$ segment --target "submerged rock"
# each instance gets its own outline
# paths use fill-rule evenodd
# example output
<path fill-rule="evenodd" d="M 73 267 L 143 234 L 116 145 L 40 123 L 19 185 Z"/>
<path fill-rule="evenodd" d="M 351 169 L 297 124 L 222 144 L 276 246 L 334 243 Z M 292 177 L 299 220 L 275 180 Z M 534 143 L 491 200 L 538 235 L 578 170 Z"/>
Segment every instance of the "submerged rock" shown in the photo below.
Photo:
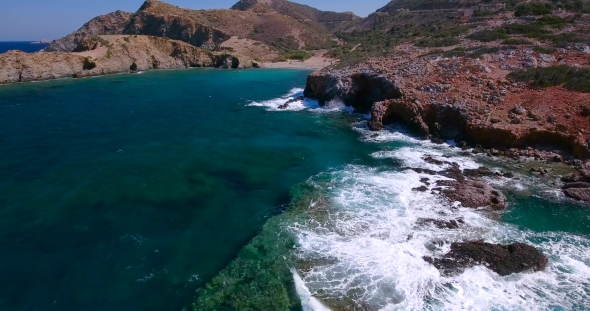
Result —
<path fill-rule="evenodd" d="M 546 268 L 548 261 L 547 257 L 538 251 L 535 247 L 521 243 L 517 243 L 510 245 L 504 245 L 492 244 L 476 241 L 477 242 L 453 243 L 451 246 L 451 251 L 441 258 L 424 257 L 423 259 L 432 264 L 444 275 L 452 275 L 461 274 L 464 270 L 477 265 L 483 265 L 502 276 L 518 273 L 530 270 L 537 271 L 542 271 Z"/>
<path fill-rule="evenodd" d="M 459 218 L 460 219 L 445 221 L 447 220 L 427 219 L 418 219 L 417 223 L 420 225 L 424 225 L 431 224 L 440 229 L 456 229 L 458 228 L 465 223 L 463 219 Z"/>

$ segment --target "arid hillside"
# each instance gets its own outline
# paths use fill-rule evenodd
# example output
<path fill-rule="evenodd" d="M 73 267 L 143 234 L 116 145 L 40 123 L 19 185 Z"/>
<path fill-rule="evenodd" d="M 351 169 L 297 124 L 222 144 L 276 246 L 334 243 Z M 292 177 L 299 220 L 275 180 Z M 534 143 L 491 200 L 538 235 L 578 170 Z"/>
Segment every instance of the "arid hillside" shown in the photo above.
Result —
<path fill-rule="evenodd" d="M 134 13 L 117 12 L 98 17 L 92 20 L 77 31 L 63 38 L 53 41 L 47 51 L 72 51 L 83 38 L 101 35 L 125 34 L 130 35 L 148 35 L 168 38 L 183 41 L 195 46 L 213 50 L 219 49 L 222 43 L 233 37 L 258 41 L 278 54 L 303 49 L 329 48 L 335 43 L 331 30 L 345 23 L 359 19 L 356 15 L 349 13 L 340 13 L 320 11 L 311 7 L 282 0 L 264 1 L 240 1 L 231 9 L 207 10 L 195 10 L 185 9 L 157 0 L 148 0 Z M 261 59 L 268 58 L 267 55 L 262 55 Z"/>
<path fill-rule="evenodd" d="M 236 10 L 249 11 L 257 13 L 277 13 L 288 16 L 301 21 L 313 21 L 321 23 L 329 29 L 332 29 L 348 22 L 360 19 L 361 18 L 350 12 L 340 13 L 328 11 L 322 11 L 312 7 L 284 0 L 241 0 L 230 9 Z"/>
<path fill-rule="evenodd" d="M 248 68 L 258 65 L 242 56 L 235 56 L 222 52 L 213 52 L 193 46 L 184 42 L 150 36 L 126 35 L 106 35 L 83 39 L 72 52 L 50 52 L 28 53 L 17 51 L 11 51 L 0 55 L 0 84 L 46 80 L 70 77 L 78 78 L 128 72 L 134 72 L 155 69 L 176 69 L 196 67 Z"/>

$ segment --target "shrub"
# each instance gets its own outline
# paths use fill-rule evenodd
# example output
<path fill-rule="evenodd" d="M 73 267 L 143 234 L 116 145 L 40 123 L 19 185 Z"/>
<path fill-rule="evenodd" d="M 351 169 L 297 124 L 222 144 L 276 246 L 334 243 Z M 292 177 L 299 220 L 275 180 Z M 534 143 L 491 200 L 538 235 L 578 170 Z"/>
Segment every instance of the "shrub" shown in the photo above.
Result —
<path fill-rule="evenodd" d="M 528 40 L 524 39 L 509 38 L 511 39 L 504 40 L 502 43 L 504 45 L 531 45 L 534 43 Z"/>
<path fill-rule="evenodd" d="M 544 26 L 537 24 L 507 24 L 498 30 L 508 34 L 521 34 L 525 35 L 530 38 L 535 38 L 552 33 L 542 27 Z"/>
<path fill-rule="evenodd" d="M 553 28 L 560 29 L 565 28 L 566 24 L 566 20 L 558 16 L 552 15 L 548 16 L 544 16 L 538 19 L 537 22 L 538 25 L 548 26 Z"/>
<path fill-rule="evenodd" d="M 581 43 L 586 42 L 590 40 L 590 35 L 582 33 L 574 32 L 565 33 L 556 35 L 551 35 L 541 36 L 540 39 L 551 41 L 557 47 L 564 47 L 571 43 Z"/>
<path fill-rule="evenodd" d="M 287 59 L 300 60 L 305 60 L 309 59 L 312 55 L 309 52 L 300 50 L 295 50 L 297 51 L 292 51 L 284 53 L 283 56 L 283 57 Z"/>
<path fill-rule="evenodd" d="M 540 68 L 530 68 L 526 70 L 520 70 L 512 72 L 508 77 L 514 81 L 531 83 L 533 86 L 542 87 L 546 87 L 562 85 L 571 90 L 586 92 L 590 92 L 590 69 L 573 67 L 566 65 L 559 65 L 561 66 L 556 66 Z"/>
<path fill-rule="evenodd" d="M 497 29 L 493 30 L 485 30 L 473 33 L 468 38 L 479 41 L 484 42 L 492 42 L 492 41 L 508 39 L 509 37 L 507 34 Z"/>
<path fill-rule="evenodd" d="M 516 7 L 515 16 L 519 17 L 524 16 L 528 16 L 533 15 L 535 16 L 551 14 L 553 6 L 549 3 L 539 3 L 536 2 L 532 3 L 526 3 L 520 4 Z"/>
<path fill-rule="evenodd" d="M 534 49 L 533 50 L 538 53 L 543 54 L 552 54 L 558 51 L 557 50 L 557 49 L 549 47 L 546 47 L 536 46 L 532 48 Z"/>
<path fill-rule="evenodd" d="M 462 42 L 458 39 L 453 37 L 448 37 L 444 38 L 426 38 L 419 40 L 415 42 L 415 46 L 420 47 L 443 47 L 456 45 L 461 43 Z"/>

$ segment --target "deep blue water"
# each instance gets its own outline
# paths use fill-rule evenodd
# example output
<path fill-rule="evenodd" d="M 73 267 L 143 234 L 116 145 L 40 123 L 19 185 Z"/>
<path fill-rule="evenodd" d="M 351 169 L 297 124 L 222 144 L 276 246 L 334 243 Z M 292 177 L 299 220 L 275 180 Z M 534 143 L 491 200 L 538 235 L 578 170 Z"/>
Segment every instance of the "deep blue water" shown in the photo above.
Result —
<path fill-rule="evenodd" d="M 4 53 L 10 50 L 19 50 L 25 52 L 32 53 L 37 52 L 43 49 L 49 45 L 47 44 L 32 44 L 32 41 L 20 42 L 11 42 L 8 41 L 4 42 L 0 42 L 0 53 Z"/>
<path fill-rule="evenodd" d="M 260 107 L 246 107 L 250 100 L 261 101 L 281 96 L 304 83 L 308 71 L 290 70 L 229 71 L 200 69 L 196 70 L 150 72 L 140 75 L 120 75 L 79 80 L 65 80 L 0 87 L 0 247 L 0 310 L 178 310 L 192 301 L 194 291 L 221 270 L 258 231 L 268 217 L 280 212 L 288 202 L 291 187 L 324 170 L 368 157 L 350 126 L 349 116 L 299 112 L 268 112 Z"/>

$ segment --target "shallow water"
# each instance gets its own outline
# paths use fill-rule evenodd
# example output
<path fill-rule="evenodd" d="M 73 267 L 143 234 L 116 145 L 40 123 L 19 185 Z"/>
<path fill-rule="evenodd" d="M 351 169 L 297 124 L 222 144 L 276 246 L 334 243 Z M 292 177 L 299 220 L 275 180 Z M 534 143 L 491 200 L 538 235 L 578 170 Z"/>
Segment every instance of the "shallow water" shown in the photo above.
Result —
<path fill-rule="evenodd" d="M 161 71 L 135 75 L 120 75 L 79 80 L 65 80 L 0 87 L 0 142 L 1 146 L 0 174 L 0 310 L 178 310 L 191 302 L 195 290 L 222 269 L 259 230 L 268 217 L 279 213 L 290 200 L 289 191 L 293 185 L 327 169 L 369 157 L 349 126 L 351 116 L 295 112 L 273 113 L 246 105 L 287 94 L 301 83 L 309 72 L 297 70 L 263 70 L 231 71 L 200 69 L 184 71 Z"/>

